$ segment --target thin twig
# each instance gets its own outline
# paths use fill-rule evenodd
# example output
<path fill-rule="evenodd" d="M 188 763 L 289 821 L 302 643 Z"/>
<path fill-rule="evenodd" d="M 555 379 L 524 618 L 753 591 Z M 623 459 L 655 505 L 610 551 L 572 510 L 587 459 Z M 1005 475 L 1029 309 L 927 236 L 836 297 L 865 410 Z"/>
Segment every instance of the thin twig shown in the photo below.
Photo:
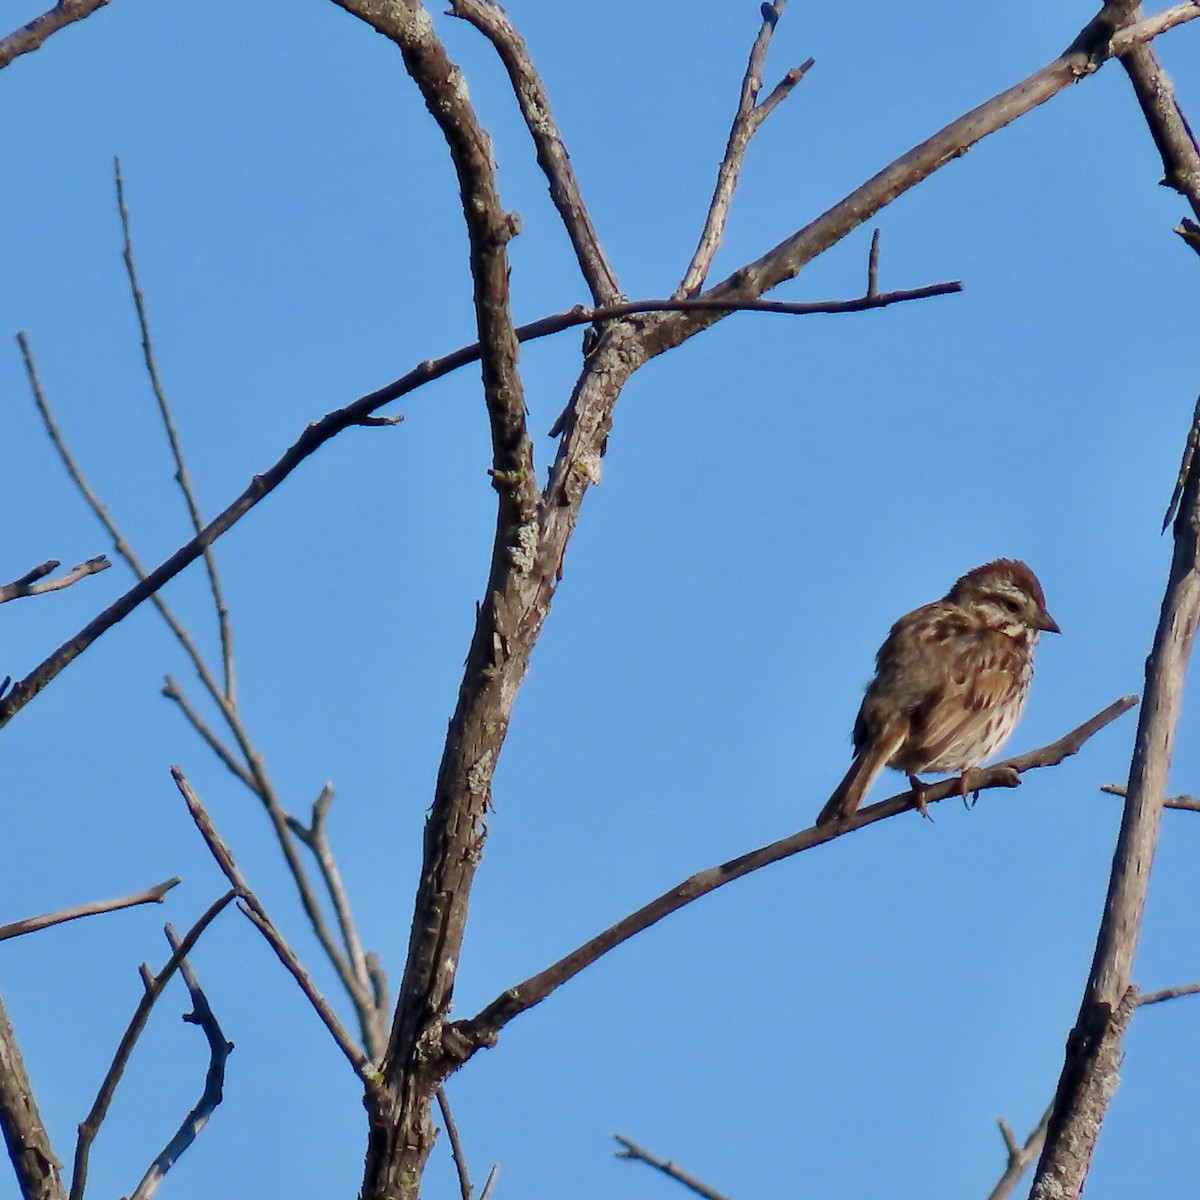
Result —
<path fill-rule="evenodd" d="M 494 1185 L 499 1172 L 500 1166 L 499 1162 L 495 1162 L 491 1168 L 487 1177 L 483 1188 L 480 1194 L 479 1200 L 489 1200 Z"/>
<path fill-rule="evenodd" d="M 44 578 L 61 565 L 58 560 L 47 560 L 17 579 L 0 587 L 0 604 L 19 598 L 43 594 L 63 589 L 89 576 L 108 569 L 111 565 L 106 556 L 100 555 L 77 565 L 60 577 L 52 580 Z"/>
<path fill-rule="evenodd" d="M 119 157 L 114 157 L 114 174 L 118 209 L 123 235 L 122 257 L 125 265 L 139 325 L 144 361 L 175 464 L 175 477 L 185 501 L 193 528 L 198 535 L 204 526 L 172 414 L 156 363 L 144 294 L 137 275 L 122 171 Z M 236 707 L 236 683 L 230 618 L 213 552 L 210 546 L 205 548 L 203 555 L 217 617 L 222 653 L 225 699 Z"/>
<path fill-rule="evenodd" d="M 128 1200 L 148 1200 L 156 1191 L 168 1171 L 202 1131 L 212 1114 L 222 1101 L 226 1060 L 235 1047 L 225 1039 L 205 994 L 186 958 L 179 967 L 191 998 L 193 1011 L 183 1016 L 184 1023 L 199 1025 L 209 1045 L 210 1060 L 201 1097 L 184 1119 L 179 1128 L 148 1169 Z M 179 950 L 179 941 L 173 928 L 168 923 L 166 933 L 173 950 Z"/>
<path fill-rule="evenodd" d="M 6 67 L 14 58 L 39 48 L 49 36 L 70 24 L 85 18 L 98 9 L 108 4 L 111 0 L 58 0 L 54 7 L 16 31 L 0 40 L 0 68 Z"/>
<path fill-rule="evenodd" d="M 1047 1109 L 1021 1146 L 1017 1144 L 1011 1129 L 1003 1118 L 998 1118 L 998 1124 L 1008 1155 L 1005 1170 L 986 1200 L 1007 1200 L 1024 1174 L 1041 1153 L 1052 1109 Z"/>
<path fill-rule="evenodd" d="M 868 261 L 868 280 L 866 296 L 875 297 L 878 293 L 878 280 L 879 254 L 881 231 L 877 226 L 873 231 Z"/>
<path fill-rule="evenodd" d="M 765 120 L 800 81 L 815 61 L 810 57 L 802 66 L 790 69 L 765 100 L 758 104 L 766 55 L 775 28 L 788 0 L 776 0 L 773 4 L 763 4 L 763 20 L 751 50 L 725 152 L 719 167 L 716 184 L 697 247 L 675 295 L 679 298 L 694 295 L 702 287 L 716 252 L 721 243 L 732 200 L 750 141 Z"/>
<path fill-rule="evenodd" d="M 150 903 L 161 903 L 165 895 L 181 881 L 179 877 L 175 877 L 137 893 L 122 898 L 94 902 L 26 919 L 9 924 L 0 925 L 0 941 L 20 936 L 84 917 L 110 912 Z"/>
<path fill-rule="evenodd" d="M 154 1005 L 170 979 L 179 968 L 202 934 L 216 917 L 239 893 L 233 888 L 211 905 L 180 941 L 178 946 L 164 967 L 156 976 L 143 975 L 146 989 L 122 1038 L 90 1111 L 79 1128 L 69 1200 L 81 1200 L 86 1185 L 91 1146 L 104 1120 L 116 1089 Z"/>
<path fill-rule="evenodd" d="M 239 908 L 261 932 L 285 967 L 293 976 L 356 1073 L 370 1092 L 377 1087 L 377 1079 L 367 1055 L 354 1041 L 278 929 L 236 865 L 230 850 L 220 835 L 200 799 L 188 782 L 181 768 L 172 766 L 171 774 L 205 843 L 217 864 L 239 896 Z"/>
<path fill-rule="evenodd" d="M 233 775 L 250 791 L 261 798 L 259 781 L 237 758 L 233 752 L 204 720 L 188 699 L 175 679 L 167 675 L 160 694 L 175 702 L 195 731 Z"/>
<path fill-rule="evenodd" d="M 321 871 L 322 879 L 333 906 L 347 956 L 357 979 L 370 982 L 372 975 L 353 914 L 347 891 L 326 833 L 326 823 L 334 796 L 332 784 L 326 783 L 312 806 L 310 825 L 306 826 L 292 815 L 287 818 L 290 830 L 313 854 Z M 387 1038 L 386 1011 L 371 988 L 375 1036 L 367 1039 L 367 1049 L 373 1059 L 382 1054 Z"/>
<path fill-rule="evenodd" d="M 547 998 L 554 990 L 622 943 L 690 903 L 754 871 L 832 840 L 837 836 L 916 808 L 916 796 L 907 791 L 861 809 L 845 824 L 814 826 L 694 875 L 577 948 L 541 972 L 505 991 L 474 1017 L 451 1025 L 447 1052 L 464 1060 L 482 1045 L 493 1045 L 500 1030 L 512 1019 Z M 1137 697 L 1127 696 L 1118 700 L 1075 729 L 1049 745 L 972 773 L 970 780 L 971 789 L 1017 786 L 1023 771 L 1056 765 L 1077 752 L 1089 739 L 1136 704 Z M 932 801 L 959 794 L 958 779 L 940 782 L 929 789 L 927 798 Z"/>
<path fill-rule="evenodd" d="M 1200 812 L 1200 798 L 1187 794 L 1181 794 L 1174 796 L 1166 797 L 1163 801 L 1164 808 L 1173 808 L 1187 811 Z M 1109 784 L 1100 786 L 1100 791 L 1124 798 L 1127 794 L 1127 789 L 1124 785 Z"/>
<path fill-rule="evenodd" d="M 614 1138 L 622 1148 L 614 1152 L 615 1157 L 643 1162 L 661 1172 L 707 1200 L 728 1200 L 728 1197 L 705 1184 L 697 1178 L 684 1171 L 672 1161 L 659 1158 L 623 1135 L 613 1134 Z"/>
<path fill-rule="evenodd" d="M 465 1155 L 444 1087 L 440 1085 L 436 1091 L 436 1097 L 449 1140 L 458 1178 L 462 1200 L 472 1200 L 472 1187 L 469 1176 Z"/>
<path fill-rule="evenodd" d="M 1185 985 L 1179 985 L 1139 995 L 1137 1002 L 1139 1008 L 1187 996 L 1200 994 L 1200 983 L 1192 983 Z"/>

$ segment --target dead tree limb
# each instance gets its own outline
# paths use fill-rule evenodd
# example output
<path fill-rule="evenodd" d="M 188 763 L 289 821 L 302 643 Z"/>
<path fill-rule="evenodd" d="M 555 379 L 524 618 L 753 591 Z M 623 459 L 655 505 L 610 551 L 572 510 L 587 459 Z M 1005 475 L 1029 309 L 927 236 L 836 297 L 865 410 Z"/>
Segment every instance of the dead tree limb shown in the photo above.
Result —
<path fill-rule="evenodd" d="M 1132 971 L 1159 828 L 1187 667 L 1200 614 L 1200 460 L 1192 458 L 1174 524 L 1174 553 L 1152 652 L 1147 663 L 1145 701 L 1141 709 L 1124 810 L 1093 961 L 1075 1027 L 1070 1034 L 1046 1140 L 1031 1193 L 1032 1200 L 1069 1200 L 1080 1195 L 1116 1078 L 1123 1014 L 1133 993 Z M 1200 401 L 1194 412 L 1193 426 L 1200 424 Z"/>

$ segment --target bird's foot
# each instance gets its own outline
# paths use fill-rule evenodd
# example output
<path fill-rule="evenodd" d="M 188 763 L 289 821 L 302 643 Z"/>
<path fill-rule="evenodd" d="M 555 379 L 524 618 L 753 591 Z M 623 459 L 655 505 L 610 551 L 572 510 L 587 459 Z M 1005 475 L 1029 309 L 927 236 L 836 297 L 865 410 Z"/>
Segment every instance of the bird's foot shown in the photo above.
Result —
<path fill-rule="evenodd" d="M 926 797 L 926 787 L 916 775 L 909 773 L 908 778 L 915 802 L 915 807 L 922 817 L 932 822 L 933 818 L 929 815 Z"/>

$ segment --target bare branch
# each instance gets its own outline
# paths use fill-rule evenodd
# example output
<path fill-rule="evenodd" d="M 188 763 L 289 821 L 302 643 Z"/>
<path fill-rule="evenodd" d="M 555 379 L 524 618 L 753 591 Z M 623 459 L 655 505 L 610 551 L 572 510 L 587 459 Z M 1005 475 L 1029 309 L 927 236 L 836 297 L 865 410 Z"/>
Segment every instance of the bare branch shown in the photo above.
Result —
<path fill-rule="evenodd" d="M 119 910 L 149 903 L 161 903 L 165 895 L 181 881 L 178 876 L 137 893 L 122 898 L 90 903 L 26 919 L 13 923 L 0 926 L 0 941 L 34 932 L 80 918 Z"/>
<path fill-rule="evenodd" d="M 180 767 L 172 766 L 171 774 L 203 839 L 217 864 L 239 896 L 239 908 L 260 931 L 285 967 L 297 982 L 337 1044 L 370 1093 L 377 1087 L 377 1079 L 367 1056 L 350 1035 L 273 922 L 237 867 L 230 850 L 220 835 L 198 796 L 190 786 Z"/>
<path fill-rule="evenodd" d="M 35 403 L 48 434 L 78 491 L 114 540 L 115 548 L 141 582 L 56 652 L 0 701 L 0 727 L 98 636 L 147 598 L 153 602 L 193 665 L 202 684 L 222 714 L 239 747 L 246 766 L 241 765 L 168 677 L 166 695 L 176 701 L 195 729 L 234 774 L 259 798 L 268 816 L 314 932 L 353 1002 L 365 1039 L 376 1057 L 383 1053 L 378 1030 L 380 1018 L 375 1005 L 371 980 L 366 974 L 358 975 L 339 949 L 287 825 L 287 816 L 275 791 L 264 762 L 241 718 L 235 703 L 228 698 L 187 630 L 156 590 L 203 550 L 208 530 L 188 544 L 195 552 L 185 559 L 180 551 L 170 561 L 179 564 L 172 570 L 147 573 L 117 525 L 87 481 L 70 450 L 50 408 L 25 335 L 18 335 Z"/>
<path fill-rule="evenodd" d="M 1176 796 L 1166 797 L 1163 801 L 1163 808 L 1173 808 L 1187 811 L 1200 812 L 1200 798 L 1187 794 L 1181 794 Z M 1127 794 L 1127 788 L 1122 785 L 1109 784 L 1101 786 L 1099 790 L 1106 793 L 1124 798 Z"/>
<path fill-rule="evenodd" d="M 620 295 L 619 283 L 602 249 L 567 152 L 556 124 L 542 80 L 533 65 L 525 42 L 499 5 L 478 0 L 451 0 L 451 12 L 477 28 L 494 46 L 507 72 L 519 106 L 535 146 L 538 162 L 548 181 L 551 198 L 560 215 L 592 297 L 597 304 L 613 303 Z"/>
<path fill-rule="evenodd" d="M 210 1060 L 201 1097 L 187 1115 L 177 1131 L 154 1161 L 132 1194 L 129 1200 L 149 1200 L 169 1170 L 205 1127 L 212 1113 L 222 1101 L 225 1064 L 235 1046 L 226 1040 L 190 965 L 184 958 L 179 966 L 192 1001 L 192 1011 L 182 1017 L 185 1022 L 200 1026 L 209 1045 Z M 168 923 L 166 933 L 173 950 L 179 950 L 179 941 L 172 927 Z"/>
<path fill-rule="evenodd" d="M 205 721 L 184 694 L 178 683 L 172 676 L 167 675 L 161 690 L 162 695 L 176 703 L 195 731 L 233 775 L 249 790 L 261 799 L 262 793 L 259 782 L 250 770 L 245 767 Z"/>
<path fill-rule="evenodd" d="M 707 1200 L 729 1200 L 725 1195 L 709 1187 L 698 1179 L 679 1168 L 674 1162 L 658 1158 L 631 1140 L 619 1134 L 613 1134 L 614 1139 L 623 1147 L 614 1152 L 615 1157 L 643 1162 L 675 1180 Z"/>
<path fill-rule="evenodd" d="M 1110 58 L 1126 52 L 1177 25 L 1200 17 L 1200 1 L 1192 0 L 1112 34 L 1112 22 L 1093 19 L 1061 57 L 956 120 L 896 160 L 807 225 L 755 261 L 742 267 L 703 294 L 710 299 L 757 297 L 795 276 L 809 263 L 902 194 L 983 139 L 1046 102 L 1072 84 L 1096 71 Z M 648 358 L 658 355 L 687 340 L 720 318 L 713 314 L 665 314 L 646 323 L 638 346 Z"/>
<path fill-rule="evenodd" d="M 1162 184 L 1179 192 L 1190 203 L 1194 217 L 1200 219 L 1200 147 L 1175 94 L 1173 83 L 1162 66 L 1152 45 L 1141 44 L 1122 55 L 1120 60 L 1128 75 L 1152 136 L 1163 162 L 1164 172 Z"/>
<path fill-rule="evenodd" d="M 811 827 L 694 875 L 604 931 L 536 975 L 505 991 L 473 1018 L 455 1023 L 448 1029 L 448 1049 L 464 1061 L 482 1045 L 494 1045 L 500 1030 L 512 1019 L 547 998 L 557 988 L 617 946 L 686 905 L 754 871 L 832 840 L 837 836 L 916 808 L 916 799 L 911 792 L 904 792 L 859 810 L 851 820 L 843 824 Z M 1077 752 L 1086 741 L 1133 706 L 1137 697 L 1123 697 L 1054 743 L 970 774 L 972 789 L 1018 786 L 1021 771 L 1055 765 Z M 957 779 L 940 782 L 930 788 L 926 797 L 931 801 L 959 794 Z"/>
<path fill-rule="evenodd" d="M 1031 1194 L 1032 1200 L 1069 1200 L 1080 1195 L 1095 1144 L 1115 1079 L 1115 1060 L 1124 1026 L 1120 1017 L 1134 992 L 1131 976 L 1160 825 L 1163 802 L 1182 701 L 1183 686 L 1200 612 L 1200 461 L 1191 460 L 1174 526 L 1174 551 L 1154 643 L 1146 668 L 1146 701 L 1141 710 L 1122 821 L 1092 966 L 1075 1027 L 1070 1035 L 1047 1138 Z M 1193 426 L 1200 423 L 1200 400 L 1194 409 Z"/>
<path fill-rule="evenodd" d="M 710 291 L 706 298 L 729 304 L 706 314 L 700 325 L 667 316 L 637 337 L 635 354 L 606 380 L 606 391 L 614 398 L 628 375 L 645 361 L 700 331 L 745 299 L 751 299 L 797 273 L 807 263 L 894 199 L 986 136 L 1043 103 L 1076 80 L 1094 71 L 1105 58 L 1126 52 L 1168 30 L 1200 16 L 1200 0 L 1188 0 L 1123 30 L 1090 50 L 1079 38 L 1067 53 L 1026 80 L 975 109 L 899 159 L 802 230 Z M 0 703 L 0 729 L 89 645 L 187 566 L 326 441 L 388 403 L 479 358 L 478 342 L 436 360 L 427 360 L 406 375 L 311 424 L 291 448 L 207 526 L 30 673 Z M 592 481 L 587 467 L 594 452 L 588 445 L 574 443 L 561 450 L 548 491 L 556 500 Z M 606 421 L 611 401 L 584 415 L 589 440 Z M 565 547 L 564 531 L 573 528 L 574 516 L 570 511 L 559 515 L 550 550 Z M 632 350 L 636 341 L 623 337 L 609 347 L 609 355 Z M 579 409 L 588 389 L 582 380 L 572 409 Z M 366 8 L 392 9 L 377 0 L 355 0 Z M 539 337 L 580 322 L 576 321 L 527 335 Z M 579 427 L 577 412 L 568 424 Z M 609 370 L 607 357 L 599 364 Z"/>
<path fill-rule="evenodd" d="M 60 0 L 53 8 L 11 34 L 0 40 L 0 69 L 6 66 L 16 57 L 38 49 L 49 36 L 70 24 L 85 18 L 98 9 L 108 4 L 111 0 Z"/>
<path fill-rule="evenodd" d="M 724 156 L 719 166 L 715 188 L 697 247 L 675 295 L 679 298 L 694 295 L 702 287 L 716 252 L 721 243 L 733 196 L 750 141 L 762 123 L 800 81 L 815 62 L 811 57 L 800 67 L 791 68 L 763 103 L 757 103 L 767 51 L 776 25 L 788 0 L 775 0 L 774 4 L 764 4 L 762 24 L 751 50 Z"/>
<path fill-rule="evenodd" d="M 462 1200 L 472 1200 L 472 1187 L 469 1176 L 465 1155 L 444 1087 L 440 1086 L 436 1089 L 436 1097 L 447 1133 L 458 1178 Z"/>
<path fill-rule="evenodd" d="M 255 476 L 248 487 L 195 537 L 182 546 L 154 570 L 146 572 L 102 504 L 89 487 L 62 436 L 41 387 L 25 334 L 18 336 L 36 402 L 50 436 L 77 487 L 111 535 L 118 550 L 140 581 L 17 683 L 0 702 L 0 729 L 96 640 L 148 599 L 152 600 L 191 659 L 207 690 L 218 697 L 222 693 L 190 636 L 157 593 L 161 587 L 187 567 L 326 442 L 347 429 L 363 425 L 374 410 L 481 358 L 478 341 L 435 360 L 426 360 L 405 375 L 310 424 L 289 450 L 264 473 Z M 919 288 L 842 301 L 782 302 L 735 298 L 641 301 L 591 308 L 581 306 L 528 323 L 516 330 L 520 342 L 553 335 L 568 329 L 636 314 L 662 311 L 718 313 L 753 311 L 795 315 L 850 313 L 962 291 L 962 282 L 952 281 Z M 222 715 L 235 711 L 226 704 Z"/>
<path fill-rule="evenodd" d="M 116 1089 L 154 1005 L 170 979 L 179 968 L 202 934 L 216 917 L 238 894 L 236 890 L 230 890 L 212 904 L 181 940 L 163 969 L 156 976 L 142 971 L 145 991 L 123 1036 L 91 1109 L 79 1128 L 69 1200 L 81 1200 L 86 1185 L 91 1146 L 106 1116 Z"/>
<path fill-rule="evenodd" d="M 61 1164 L 53 1153 L 47 1130 L 41 1117 L 15 1034 L 9 1021 L 5 1007 L 0 998 L 0 1128 L 16 1174 L 22 1200 L 64 1200 L 66 1193 L 61 1180 Z"/>
<path fill-rule="evenodd" d="M 204 526 L 171 411 L 158 370 L 153 348 L 144 295 L 138 279 L 134 260 L 129 215 L 125 197 L 124 181 L 119 158 L 114 158 L 114 173 L 117 201 L 123 236 L 123 258 L 139 324 L 144 361 L 176 468 L 175 478 L 185 501 L 193 528 L 198 535 Z M 230 618 L 213 552 L 211 546 L 204 548 L 203 555 L 217 618 L 222 652 L 225 700 L 236 705 L 236 686 Z"/>
<path fill-rule="evenodd" d="M 1051 1109 L 1047 1109 L 1026 1139 L 1023 1145 L 1018 1146 L 1011 1129 L 1003 1118 L 998 1119 L 998 1123 L 1008 1154 L 1006 1169 L 988 1196 L 988 1200 L 1007 1200 L 1030 1165 L 1035 1162 L 1043 1146 Z"/>
<path fill-rule="evenodd" d="M 501 1165 L 496 1161 L 490 1170 L 479 1198 L 479 1200 L 489 1200 Z"/>
<path fill-rule="evenodd" d="M 57 579 L 51 580 L 44 578 L 61 565 L 58 560 L 48 560 L 10 583 L 0 586 L 0 604 L 22 597 L 44 594 L 66 588 L 82 579 L 107 569 L 112 565 L 105 555 L 100 555 L 79 564 Z"/>
<path fill-rule="evenodd" d="M 332 784 L 326 783 L 312 807 L 310 825 L 306 827 L 294 817 L 287 818 L 289 828 L 312 852 L 318 863 L 326 890 L 333 905 L 348 960 L 356 978 L 365 982 L 371 981 L 372 975 L 353 915 L 347 891 L 326 833 L 326 822 L 334 795 Z M 374 1034 L 367 1037 L 367 1049 L 373 1060 L 382 1055 L 387 1036 L 387 1009 L 380 1002 L 373 985 L 368 992 L 374 1001 L 370 1009 Z"/>
<path fill-rule="evenodd" d="M 1142 1007 L 1192 995 L 1200 994 L 1200 983 L 1192 983 L 1185 985 L 1179 985 L 1140 995 L 1136 998 L 1138 1007 Z"/>
<path fill-rule="evenodd" d="M 879 257 L 881 230 L 877 227 L 873 232 L 868 259 L 868 279 L 866 295 L 869 299 L 878 296 L 878 279 Z"/>
<path fill-rule="evenodd" d="M 88 482 L 70 449 L 54 415 L 40 380 L 27 335 L 18 332 L 17 337 L 34 401 L 48 436 L 76 489 L 113 540 L 115 551 L 129 566 L 139 581 L 138 591 L 144 592 L 138 603 L 148 598 L 152 600 L 208 689 L 219 693 L 219 686 L 208 671 L 206 662 L 185 628 L 158 593 L 158 587 L 146 589 L 149 575 L 119 527 Z M 11 703 L 17 699 L 22 686 L 20 682 L 7 699 Z M 94 639 L 88 639 L 63 665 L 70 661 Z M 70 646 L 81 639 L 81 633 L 65 645 Z M 0 722 L 7 721 L 7 716 L 2 716 Z M 55 653 L 62 654 L 64 647 Z"/>

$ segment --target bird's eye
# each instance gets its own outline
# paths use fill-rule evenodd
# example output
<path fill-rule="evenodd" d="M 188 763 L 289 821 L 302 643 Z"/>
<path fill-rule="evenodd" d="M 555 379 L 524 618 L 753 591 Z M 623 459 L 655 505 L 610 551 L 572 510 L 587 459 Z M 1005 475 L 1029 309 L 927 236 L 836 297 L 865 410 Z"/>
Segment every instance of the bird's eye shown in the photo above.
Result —
<path fill-rule="evenodd" d="M 1020 611 L 1020 605 L 1015 599 L 1005 597 L 1000 600 L 1001 605 L 1011 613 L 1015 614 Z"/>

